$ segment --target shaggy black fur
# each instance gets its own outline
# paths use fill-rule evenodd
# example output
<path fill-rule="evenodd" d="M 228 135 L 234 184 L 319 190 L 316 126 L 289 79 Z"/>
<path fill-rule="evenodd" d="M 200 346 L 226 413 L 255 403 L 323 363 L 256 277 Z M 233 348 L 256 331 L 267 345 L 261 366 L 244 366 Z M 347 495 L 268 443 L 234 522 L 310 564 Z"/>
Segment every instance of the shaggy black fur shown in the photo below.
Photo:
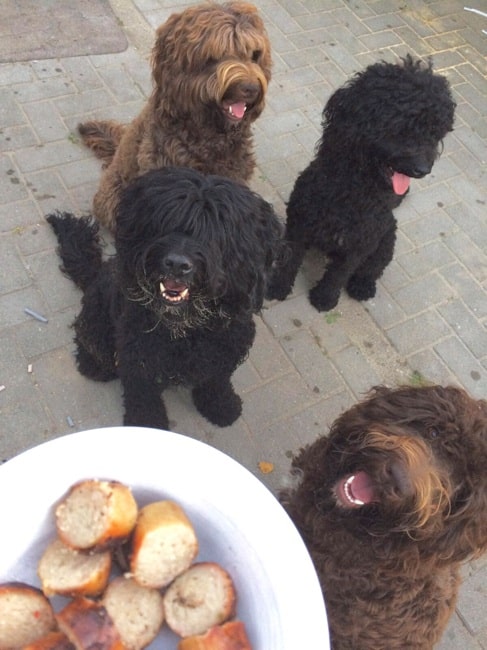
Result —
<path fill-rule="evenodd" d="M 472 399 L 464 390 L 451 386 L 405 387 L 392 388 L 376 387 L 365 400 L 343 413 L 333 424 L 329 435 L 321 437 L 300 452 L 292 463 L 300 483 L 281 494 L 281 499 L 303 537 L 313 559 L 324 593 L 334 650 L 430 650 L 441 636 L 454 609 L 460 582 L 460 564 L 487 551 L 487 401 Z"/>
<path fill-rule="evenodd" d="M 328 311 L 337 305 L 342 287 L 356 300 L 368 300 L 376 294 L 376 282 L 392 259 L 396 234 L 396 221 L 392 212 L 401 202 L 409 187 L 409 178 L 421 178 L 429 173 L 440 151 L 442 139 L 453 127 L 455 105 L 446 78 L 432 72 L 432 66 L 407 56 L 400 64 L 381 62 L 369 66 L 332 95 L 324 108 L 322 125 L 323 133 L 314 159 L 297 179 L 287 207 L 287 238 L 292 243 L 293 253 L 288 263 L 272 281 L 267 297 L 283 300 L 290 292 L 306 251 L 309 247 L 316 247 L 328 257 L 328 265 L 323 277 L 309 293 L 310 301 L 318 311 Z"/>
<path fill-rule="evenodd" d="M 120 376 L 124 392 L 125 424 L 168 428 L 168 419 L 160 393 L 173 382 L 191 386 L 194 403 L 201 414 L 214 424 L 227 427 L 241 414 L 241 400 L 232 387 L 230 376 L 246 356 L 254 340 L 255 328 L 253 316 L 262 306 L 268 272 L 282 249 L 281 226 L 270 205 L 249 189 L 230 180 L 182 168 L 160 171 L 151 171 L 135 180 L 124 192 L 118 213 L 115 243 L 117 256 L 103 263 L 97 224 L 89 217 L 78 219 L 69 214 L 51 214 L 47 218 L 58 238 L 63 271 L 83 290 L 82 309 L 74 323 L 78 370 L 86 376 L 103 382 Z"/>

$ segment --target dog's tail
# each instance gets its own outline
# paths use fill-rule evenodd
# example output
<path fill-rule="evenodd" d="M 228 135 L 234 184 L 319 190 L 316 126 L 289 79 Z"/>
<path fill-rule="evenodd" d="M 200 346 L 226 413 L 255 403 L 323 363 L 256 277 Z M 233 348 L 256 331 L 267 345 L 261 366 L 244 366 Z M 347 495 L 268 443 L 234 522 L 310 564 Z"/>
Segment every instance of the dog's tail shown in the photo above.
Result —
<path fill-rule="evenodd" d="M 83 143 L 94 152 L 97 157 L 103 161 L 104 168 L 109 165 L 119 144 L 126 125 L 110 120 L 98 120 L 78 124 L 78 131 L 81 136 Z"/>
<path fill-rule="evenodd" d="M 58 253 L 62 261 L 61 270 L 66 275 L 83 291 L 96 279 L 102 263 L 102 249 L 99 236 L 99 225 L 90 217 L 76 218 L 73 214 L 56 212 L 48 215 L 46 219 L 55 232 L 59 244 Z"/>

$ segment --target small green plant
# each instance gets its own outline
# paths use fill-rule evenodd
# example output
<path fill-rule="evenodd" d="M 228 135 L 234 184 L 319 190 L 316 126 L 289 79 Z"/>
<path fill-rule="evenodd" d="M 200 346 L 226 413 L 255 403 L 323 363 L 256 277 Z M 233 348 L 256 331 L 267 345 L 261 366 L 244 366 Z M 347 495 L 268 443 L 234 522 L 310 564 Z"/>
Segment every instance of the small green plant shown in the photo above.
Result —
<path fill-rule="evenodd" d="M 411 373 L 410 379 L 410 383 L 412 386 L 419 387 L 430 385 L 431 382 L 424 377 L 419 371 L 415 370 Z"/>
<path fill-rule="evenodd" d="M 325 317 L 325 320 L 327 324 L 332 324 L 336 322 L 340 317 L 340 313 L 335 311 L 331 312 L 328 312 Z"/>

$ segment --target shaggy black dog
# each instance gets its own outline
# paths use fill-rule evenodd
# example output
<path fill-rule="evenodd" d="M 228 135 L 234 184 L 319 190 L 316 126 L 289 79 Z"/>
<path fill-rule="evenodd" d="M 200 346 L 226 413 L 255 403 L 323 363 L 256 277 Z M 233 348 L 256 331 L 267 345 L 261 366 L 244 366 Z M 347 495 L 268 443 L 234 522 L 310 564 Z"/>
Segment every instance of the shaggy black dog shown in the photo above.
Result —
<path fill-rule="evenodd" d="M 291 290 L 307 248 L 316 247 L 329 258 L 324 277 L 311 289 L 309 297 L 312 304 L 318 311 L 328 311 L 337 305 L 342 287 L 356 300 L 368 300 L 376 294 L 376 282 L 392 259 L 396 234 L 396 222 L 392 211 L 400 204 L 408 190 L 410 178 L 421 178 L 429 173 L 440 151 L 442 139 L 453 127 L 455 105 L 446 78 L 432 72 L 432 66 L 407 56 L 400 64 L 381 62 L 369 66 L 332 95 L 324 108 L 322 124 L 323 133 L 314 159 L 297 179 L 287 207 L 287 238 L 292 243 L 293 253 L 288 262 L 271 283 L 267 297 L 283 300 Z"/>
<path fill-rule="evenodd" d="M 324 593 L 334 650 L 430 650 L 439 639 L 455 606 L 460 579 L 460 565 L 467 559 L 481 555 L 487 548 L 487 401 L 474 399 L 457 387 L 376 387 L 367 398 L 341 415 L 332 426 L 328 437 L 322 437 L 301 451 L 292 463 L 300 483 L 281 495 L 282 501 L 303 536 L 314 562 Z"/>
<path fill-rule="evenodd" d="M 62 269 L 83 291 L 82 310 L 74 322 L 78 369 L 85 376 L 104 382 L 119 376 L 124 390 L 125 424 L 168 428 L 168 419 L 160 393 L 173 382 L 191 386 L 194 403 L 201 414 L 214 424 L 227 427 L 241 414 L 241 400 L 232 387 L 231 376 L 239 364 L 243 362 L 254 340 L 255 330 L 253 315 L 262 307 L 267 275 L 282 246 L 281 226 L 270 205 L 249 189 L 230 180 L 182 168 L 147 172 L 124 190 L 118 212 L 115 242 L 116 257 L 103 262 L 97 224 L 89 217 L 78 219 L 68 214 L 52 214 L 47 217 L 59 240 Z"/>

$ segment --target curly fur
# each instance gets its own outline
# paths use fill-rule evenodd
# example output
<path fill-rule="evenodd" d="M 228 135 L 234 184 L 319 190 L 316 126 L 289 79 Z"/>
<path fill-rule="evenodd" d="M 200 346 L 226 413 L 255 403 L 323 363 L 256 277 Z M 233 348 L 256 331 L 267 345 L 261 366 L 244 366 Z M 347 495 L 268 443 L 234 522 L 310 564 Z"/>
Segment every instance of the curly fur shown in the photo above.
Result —
<path fill-rule="evenodd" d="M 287 206 L 287 236 L 294 249 L 288 263 L 271 283 L 268 297 L 283 300 L 290 292 L 306 251 L 309 247 L 316 247 L 328 258 L 325 274 L 309 292 L 310 303 L 319 311 L 328 311 L 336 306 L 343 287 L 355 300 L 368 300 L 376 294 L 376 282 L 393 257 L 396 234 L 396 221 L 392 212 L 402 201 L 409 186 L 409 178 L 421 178 L 430 172 L 441 148 L 442 139 L 453 127 L 455 105 L 446 78 L 432 72 L 432 66 L 407 56 L 400 64 L 379 62 L 358 73 L 331 96 L 324 109 L 322 122 L 323 132 L 313 161 L 297 178 Z"/>
<path fill-rule="evenodd" d="M 249 189 L 226 178 L 210 176 L 185 168 L 167 168 L 149 172 L 135 179 L 123 192 L 117 216 L 116 255 L 107 261 L 102 261 L 97 222 L 89 217 L 78 219 L 68 213 L 52 214 L 47 217 L 57 236 L 63 271 L 83 290 L 82 308 L 74 323 L 77 367 L 86 376 L 103 382 L 120 376 L 124 394 L 125 424 L 168 428 L 168 420 L 161 394 L 170 384 L 181 383 L 192 387 L 193 400 L 199 412 L 215 425 L 228 426 L 241 414 L 241 400 L 230 383 L 233 372 L 246 357 L 254 339 L 255 331 L 253 316 L 262 306 L 268 272 L 283 248 L 281 226 L 270 205 Z"/>
<path fill-rule="evenodd" d="M 487 551 L 487 401 L 474 399 L 457 387 L 425 387 L 374 388 L 364 401 L 355 405 L 334 422 L 328 437 L 322 437 L 301 451 L 292 462 L 299 485 L 282 492 L 281 498 L 288 512 L 301 532 L 314 561 L 326 600 L 333 650 L 430 650 L 441 636 L 455 605 L 460 579 L 460 563 Z"/>
<path fill-rule="evenodd" d="M 251 127 L 264 108 L 266 92 L 271 76 L 271 62 L 270 43 L 261 18 L 253 5 L 241 0 L 222 4 L 204 3 L 175 14 L 157 29 L 152 55 L 153 92 L 142 112 L 128 125 L 124 126 L 112 121 L 94 121 L 80 124 L 78 128 L 84 142 L 103 160 L 105 169 L 93 205 L 94 216 L 111 230 L 115 229 L 114 215 L 121 191 L 131 180 L 147 171 L 168 166 L 182 166 L 196 169 L 204 173 L 226 176 L 241 182 L 249 181 L 255 166 Z"/>

